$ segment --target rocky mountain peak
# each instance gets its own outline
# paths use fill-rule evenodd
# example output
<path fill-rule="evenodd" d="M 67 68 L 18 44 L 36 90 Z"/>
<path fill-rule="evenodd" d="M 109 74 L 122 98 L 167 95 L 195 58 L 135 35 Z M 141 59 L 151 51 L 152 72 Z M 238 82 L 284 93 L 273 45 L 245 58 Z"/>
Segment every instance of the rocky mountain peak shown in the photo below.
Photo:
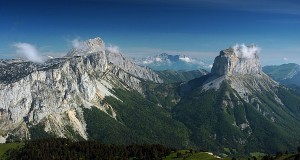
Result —
<path fill-rule="evenodd" d="M 221 50 L 219 56 L 216 57 L 212 68 L 211 73 L 219 76 L 228 75 L 226 76 L 237 75 L 243 75 L 247 74 L 256 75 L 260 75 L 262 72 L 262 68 L 260 63 L 258 54 L 259 52 L 259 48 L 255 45 L 251 45 L 247 46 L 243 44 L 241 45 L 236 45 L 227 49 Z"/>
<path fill-rule="evenodd" d="M 105 48 L 105 44 L 103 40 L 101 38 L 97 37 L 95 38 L 86 40 L 86 41 L 81 42 L 77 40 L 73 41 L 73 47 L 68 53 L 66 56 L 66 57 L 79 56 L 80 56 L 92 53 L 99 52 L 104 52 Z"/>
<path fill-rule="evenodd" d="M 113 64 L 113 65 L 118 67 L 130 74 L 142 79 L 152 81 L 159 83 L 164 82 L 157 76 L 159 75 L 155 74 L 150 68 L 140 66 L 131 61 L 131 59 L 125 57 L 120 53 L 105 47 L 105 43 L 104 42 L 101 38 L 97 37 L 96 38 L 90 39 L 87 40 L 82 42 L 78 41 L 73 42 L 73 45 L 75 47 L 71 49 L 66 56 L 67 57 L 81 56 L 93 59 L 96 61 L 101 61 L 101 65 L 103 66 L 104 70 L 108 68 L 109 64 Z"/>
<path fill-rule="evenodd" d="M 103 40 L 99 37 L 95 37 L 97 38 L 89 39 L 86 41 L 85 42 L 87 46 L 91 49 L 103 49 L 105 46 Z"/>

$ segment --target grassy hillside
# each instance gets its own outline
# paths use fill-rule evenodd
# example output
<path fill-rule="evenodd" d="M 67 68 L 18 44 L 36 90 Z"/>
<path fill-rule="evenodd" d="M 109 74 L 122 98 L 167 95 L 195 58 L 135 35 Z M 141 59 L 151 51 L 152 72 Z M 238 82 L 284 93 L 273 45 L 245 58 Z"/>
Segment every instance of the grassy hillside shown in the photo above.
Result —
<path fill-rule="evenodd" d="M 175 148 L 182 148 L 191 145 L 189 139 L 189 131 L 182 123 L 172 119 L 170 112 L 154 103 L 145 99 L 142 95 L 135 91 L 117 90 L 115 93 L 120 100 L 118 100 L 112 97 L 108 97 L 104 100 L 113 107 L 117 114 L 116 120 L 99 110 L 95 108 L 85 110 L 84 113 L 87 125 L 87 130 L 92 140 L 98 140 L 105 143 L 127 144 L 134 143 L 142 144 L 147 143 L 151 144 L 156 143 L 161 144 Z"/>
<path fill-rule="evenodd" d="M 5 154 L 8 150 L 13 149 L 17 149 L 22 147 L 23 145 L 24 147 L 24 143 L 3 143 L 5 144 L 0 144 L 0 159 L 6 159 L 6 155 Z"/>
<path fill-rule="evenodd" d="M 162 159 L 165 160 L 197 160 L 217 160 L 221 159 L 217 157 L 208 152 L 199 152 L 191 150 L 177 150 L 179 151 L 174 151 L 169 155 Z M 232 158 L 223 158 L 226 160 L 230 160 Z"/>
<path fill-rule="evenodd" d="M 143 87 L 145 91 L 145 98 L 147 99 L 158 106 L 160 106 L 170 111 L 172 107 L 176 105 L 180 99 L 179 91 L 178 86 L 180 85 L 180 81 L 179 83 L 162 84 L 144 83 Z"/>

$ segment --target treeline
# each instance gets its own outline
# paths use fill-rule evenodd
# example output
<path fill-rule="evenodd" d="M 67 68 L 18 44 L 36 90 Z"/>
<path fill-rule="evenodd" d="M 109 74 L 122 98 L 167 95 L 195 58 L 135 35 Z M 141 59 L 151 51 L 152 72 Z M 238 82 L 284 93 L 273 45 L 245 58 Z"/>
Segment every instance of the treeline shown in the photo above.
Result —
<path fill-rule="evenodd" d="M 68 139 L 58 138 L 54 139 L 46 139 L 34 140 L 25 142 L 25 145 L 21 148 L 16 149 L 12 149 L 6 152 L 7 159 L 14 160 L 40 159 L 47 160 L 53 159 L 58 160 L 96 160 L 115 160 L 138 159 L 150 159 L 148 160 L 157 159 L 161 159 L 171 153 L 171 149 L 159 144 L 147 145 L 137 145 L 135 144 L 126 146 L 122 145 L 103 144 L 99 142 L 93 141 L 86 141 L 74 142 Z"/>

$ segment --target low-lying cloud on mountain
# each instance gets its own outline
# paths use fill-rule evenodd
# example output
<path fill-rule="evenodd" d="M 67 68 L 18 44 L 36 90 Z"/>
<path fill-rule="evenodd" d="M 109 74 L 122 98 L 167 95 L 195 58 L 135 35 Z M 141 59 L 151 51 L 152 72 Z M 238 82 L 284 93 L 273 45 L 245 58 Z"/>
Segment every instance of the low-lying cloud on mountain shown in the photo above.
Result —
<path fill-rule="evenodd" d="M 13 44 L 13 46 L 16 50 L 16 53 L 20 55 L 21 57 L 25 58 L 30 61 L 39 63 L 43 63 L 44 61 L 43 57 L 39 54 L 39 52 L 35 46 L 28 43 L 23 43 L 20 42 Z"/>
<path fill-rule="evenodd" d="M 243 58 L 253 58 L 256 56 L 254 55 L 259 53 L 261 49 L 255 45 L 246 46 L 245 44 L 237 44 L 232 47 L 235 53 L 236 53 L 238 57 Z"/>
<path fill-rule="evenodd" d="M 108 44 L 107 48 L 106 46 L 106 50 L 107 50 L 113 53 L 120 53 L 120 50 L 118 46 L 110 44 Z"/>
<path fill-rule="evenodd" d="M 76 38 L 71 41 L 71 43 L 73 48 L 78 50 L 87 51 L 88 51 L 89 48 L 91 44 L 87 44 L 90 42 L 83 41 L 79 39 L 81 38 Z M 102 42 L 104 47 L 105 47 L 105 50 L 107 50 L 113 53 L 119 53 L 121 52 L 119 47 L 115 45 L 111 44 L 105 45 L 104 42 Z M 99 48 L 97 49 L 97 46 L 94 46 L 94 51 L 95 49 L 97 50 L 102 50 L 102 48 Z"/>
<path fill-rule="evenodd" d="M 15 51 L 15 52 L 19 58 L 25 59 L 32 62 L 39 63 L 44 63 L 46 60 L 51 59 L 57 57 L 62 57 L 66 55 L 68 53 L 66 52 L 56 52 L 48 51 L 44 52 L 40 51 L 39 50 L 35 45 L 29 43 L 21 42 L 15 42 L 17 43 L 13 43 L 12 46 Z M 76 38 L 67 42 L 70 44 L 71 44 L 72 48 L 77 50 L 81 50 L 83 52 L 88 52 L 88 50 L 92 44 L 88 44 L 87 42 L 80 40 L 80 38 Z M 107 50 L 113 53 L 120 53 L 120 51 L 119 47 L 115 45 L 109 44 L 105 47 L 104 44 L 103 45 L 105 48 Z M 93 51 L 102 50 L 102 48 L 97 48 L 97 46 L 93 48 Z"/>
<path fill-rule="evenodd" d="M 188 63 L 191 63 L 196 62 L 194 60 L 188 57 L 179 57 L 180 60 Z"/>
<path fill-rule="evenodd" d="M 77 49 L 84 50 L 85 50 L 89 47 L 83 42 L 85 41 L 81 41 L 80 38 L 76 38 L 72 40 L 71 43 L 72 43 L 72 47 Z"/>

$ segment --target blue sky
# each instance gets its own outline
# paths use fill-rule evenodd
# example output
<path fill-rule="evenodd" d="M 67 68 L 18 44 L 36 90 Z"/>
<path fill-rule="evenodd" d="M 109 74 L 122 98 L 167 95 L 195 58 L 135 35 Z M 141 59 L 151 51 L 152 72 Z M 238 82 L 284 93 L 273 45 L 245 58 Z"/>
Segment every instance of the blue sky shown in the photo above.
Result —
<path fill-rule="evenodd" d="M 131 56 L 144 56 L 157 54 L 164 52 L 173 54 L 178 53 L 200 58 L 214 58 L 220 50 L 239 43 L 256 43 L 261 49 L 260 57 L 264 65 L 294 62 L 300 64 L 300 2 L 296 0 L 253 0 L 249 1 L 239 0 L 144 0 L 47 0 L 40 1 L 26 0 L 21 1 L 7 0 L 0 0 L 0 58 L 12 58 L 17 56 L 13 44 L 20 42 L 25 42 L 35 45 L 41 54 L 63 55 L 71 48 L 71 41 L 76 38 L 83 40 L 100 36 L 107 43 L 117 45 L 124 54 Z"/>

